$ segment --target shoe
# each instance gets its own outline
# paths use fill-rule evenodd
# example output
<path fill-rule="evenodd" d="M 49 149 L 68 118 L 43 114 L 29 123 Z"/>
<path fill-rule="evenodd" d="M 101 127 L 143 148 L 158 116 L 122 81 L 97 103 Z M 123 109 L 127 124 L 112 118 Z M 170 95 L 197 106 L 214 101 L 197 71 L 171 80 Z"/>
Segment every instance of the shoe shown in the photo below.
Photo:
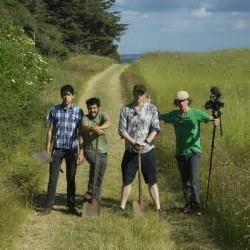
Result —
<path fill-rule="evenodd" d="M 45 209 L 37 215 L 41 216 L 45 216 L 50 214 L 53 208 L 54 207 L 49 207 Z"/>
<path fill-rule="evenodd" d="M 125 214 L 125 209 L 121 208 L 123 207 L 118 207 L 116 211 L 116 214 L 121 215 Z"/>
<path fill-rule="evenodd" d="M 73 215 L 77 216 L 81 216 L 81 213 L 76 210 L 75 207 L 71 207 L 71 205 L 68 209 L 68 212 Z"/>
<path fill-rule="evenodd" d="M 185 214 L 189 214 L 193 212 L 192 208 L 188 205 L 186 205 L 183 209 L 183 213 Z"/>
<path fill-rule="evenodd" d="M 201 216 L 201 211 L 199 207 L 195 207 L 197 208 L 193 208 L 193 213 L 198 216 Z"/>
<path fill-rule="evenodd" d="M 164 212 L 165 211 L 161 208 L 155 211 L 157 212 L 157 213 L 162 215 Z"/>

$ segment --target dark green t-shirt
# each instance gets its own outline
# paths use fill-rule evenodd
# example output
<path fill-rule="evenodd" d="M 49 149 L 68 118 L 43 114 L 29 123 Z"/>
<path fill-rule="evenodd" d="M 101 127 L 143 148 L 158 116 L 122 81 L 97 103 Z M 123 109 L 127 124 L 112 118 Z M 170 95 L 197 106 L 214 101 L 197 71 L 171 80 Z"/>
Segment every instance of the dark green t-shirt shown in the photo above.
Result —
<path fill-rule="evenodd" d="M 100 126 L 108 120 L 110 120 L 110 119 L 109 115 L 105 112 L 99 111 L 96 117 L 94 118 L 89 117 L 88 114 L 83 117 L 82 121 L 82 125 L 91 126 Z M 91 149 L 95 150 L 96 148 L 96 141 L 97 135 L 93 132 L 87 132 L 83 134 L 84 144 L 84 148 L 87 149 Z M 107 153 L 109 150 L 109 145 L 107 137 L 108 129 L 104 129 L 105 134 L 100 136 L 99 137 L 98 147 L 98 151 L 102 153 Z"/>
<path fill-rule="evenodd" d="M 176 152 L 177 156 L 180 155 L 187 155 L 194 152 L 202 152 L 201 148 L 200 139 L 200 123 L 202 122 L 207 123 L 210 119 L 210 115 L 201 110 L 195 109 L 190 107 L 186 115 L 181 115 L 178 109 L 168 113 L 161 115 L 160 119 L 164 121 L 165 123 L 169 123 L 173 124 L 175 132 L 176 138 Z"/>

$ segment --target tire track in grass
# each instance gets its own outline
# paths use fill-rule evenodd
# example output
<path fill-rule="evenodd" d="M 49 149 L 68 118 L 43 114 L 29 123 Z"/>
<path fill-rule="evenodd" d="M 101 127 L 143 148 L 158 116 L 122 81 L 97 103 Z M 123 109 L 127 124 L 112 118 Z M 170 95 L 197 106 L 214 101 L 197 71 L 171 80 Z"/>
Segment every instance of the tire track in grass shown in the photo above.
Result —
<path fill-rule="evenodd" d="M 175 249 L 174 244 L 169 238 L 169 224 L 155 213 L 152 209 L 145 217 L 135 218 L 132 215 L 132 201 L 137 199 L 137 182 L 134 183 L 132 193 L 129 199 L 127 212 L 127 216 L 119 216 L 114 213 L 114 209 L 119 205 L 121 184 L 121 177 L 120 164 L 124 149 L 124 143 L 119 137 L 117 131 L 120 108 L 123 107 L 120 84 L 120 75 L 127 66 L 115 64 L 104 71 L 91 78 L 84 93 L 79 99 L 78 105 L 86 112 L 85 103 L 86 99 L 95 96 L 101 98 L 101 106 L 102 110 L 107 111 L 111 117 L 112 123 L 109 132 L 110 149 L 107 169 L 103 185 L 101 212 L 100 217 L 88 218 L 84 218 L 73 216 L 67 213 L 66 202 L 66 186 L 65 173 L 61 174 L 58 182 L 57 195 L 55 210 L 50 215 L 42 217 L 37 216 L 37 210 L 41 209 L 45 199 L 47 183 L 44 186 L 43 192 L 38 195 L 37 201 L 34 206 L 26 223 L 22 225 L 22 229 L 14 245 L 14 249 Z M 76 177 L 77 189 L 77 208 L 81 212 L 82 204 L 82 198 L 87 188 L 88 174 L 88 165 L 86 162 L 78 168 Z M 145 197 L 151 204 L 151 201 L 144 185 L 144 191 Z"/>

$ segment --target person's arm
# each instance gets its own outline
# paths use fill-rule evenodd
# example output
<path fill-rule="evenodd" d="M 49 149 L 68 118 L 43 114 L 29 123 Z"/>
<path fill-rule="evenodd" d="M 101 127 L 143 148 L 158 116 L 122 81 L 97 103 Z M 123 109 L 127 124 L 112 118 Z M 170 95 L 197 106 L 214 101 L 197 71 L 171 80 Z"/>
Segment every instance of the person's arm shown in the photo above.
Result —
<path fill-rule="evenodd" d="M 156 130 L 155 130 L 151 131 L 151 132 L 147 137 L 144 142 L 144 143 L 148 144 L 152 141 L 153 141 L 155 137 L 158 133 Z"/>
<path fill-rule="evenodd" d="M 111 122 L 112 121 L 108 120 L 106 121 L 101 125 L 100 126 L 96 125 L 94 126 L 82 125 L 82 129 L 83 133 L 95 132 L 95 133 L 99 135 L 103 135 L 105 133 L 104 130 L 104 129 L 108 128 L 111 124 Z"/>
<path fill-rule="evenodd" d="M 49 154 L 50 153 L 52 138 L 53 129 L 53 125 L 51 124 L 49 125 L 48 126 L 46 141 L 46 150 Z"/>
<path fill-rule="evenodd" d="M 108 128 L 111 124 L 111 123 L 110 119 L 108 119 L 104 121 L 104 123 L 98 126 L 97 125 L 92 127 L 92 131 L 99 135 L 103 135 L 105 132 L 104 130 Z"/>
<path fill-rule="evenodd" d="M 77 161 L 77 166 L 82 164 L 84 160 L 84 156 L 83 141 L 83 137 L 81 133 L 81 129 L 78 130 L 79 134 L 79 149 Z"/>
<path fill-rule="evenodd" d="M 210 122 L 214 125 L 218 125 L 220 124 L 220 120 L 219 118 L 215 118 L 212 116 L 211 116 L 205 112 L 201 110 L 197 110 L 196 112 L 200 112 L 200 115 L 199 120 L 202 122 L 206 123 Z"/>
<path fill-rule="evenodd" d="M 135 145 L 137 141 L 131 137 L 128 133 L 129 132 L 125 132 L 122 134 L 120 134 L 122 138 L 123 138 L 128 141 L 133 145 Z"/>
<path fill-rule="evenodd" d="M 164 123 L 172 123 L 171 114 L 172 113 L 166 113 L 162 114 L 159 114 L 159 120 L 164 121 Z"/>

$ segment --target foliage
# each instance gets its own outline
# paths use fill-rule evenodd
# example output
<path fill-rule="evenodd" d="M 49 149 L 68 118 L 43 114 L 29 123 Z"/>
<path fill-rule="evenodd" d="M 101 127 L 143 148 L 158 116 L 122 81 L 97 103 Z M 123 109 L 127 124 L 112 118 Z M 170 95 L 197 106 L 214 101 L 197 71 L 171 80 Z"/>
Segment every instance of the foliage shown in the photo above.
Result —
<path fill-rule="evenodd" d="M 69 56 L 69 51 L 62 43 L 62 35 L 58 28 L 52 25 L 46 24 L 39 16 L 43 16 L 43 12 L 38 14 L 34 13 L 33 14 L 27 9 L 29 1 L 4 0 L 0 4 L 0 13 L 7 19 L 13 20 L 14 24 L 18 26 L 22 27 L 25 32 L 33 41 L 42 54 L 49 57 L 55 57 L 59 59 L 67 59 Z"/>
<path fill-rule="evenodd" d="M 36 102 L 37 95 L 41 90 L 49 81 L 49 77 L 47 69 L 47 64 L 37 52 L 35 48 L 32 40 L 28 38 L 20 28 L 15 28 L 12 24 L 1 19 L 0 22 L 0 29 L 1 33 L 0 40 L 0 46 L 1 60 L 0 58 L 1 70 L 0 79 L 2 90 L 0 96 L 3 104 L 4 110 L 0 115 L 1 128 L 6 129 L 4 138 L 8 138 L 7 133 L 9 136 L 8 142 L 10 146 L 14 142 L 19 138 L 13 137 L 13 132 L 8 129 L 9 125 L 16 127 L 18 130 L 25 126 L 36 117 L 37 113 L 39 110 L 39 103 Z M 1 134 L 1 138 L 3 138 L 3 134 Z M 4 145 L 7 141 L 3 141 Z"/>
<path fill-rule="evenodd" d="M 69 51 L 80 54 L 93 54 L 107 56 L 119 60 L 119 55 L 117 51 L 117 45 L 113 42 L 118 41 L 128 26 L 124 24 L 120 24 L 120 12 L 113 12 L 110 10 L 116 0 L 83 0 L 79 1 L 71 0 L 62 0 L 58 1 L 54 0 L 41 0 L 33 1 L 15 0 L 18 2 L 29 10 L 29 15 L 32 21 L 25 19 L 21 13 L 20 13 L 24 20 L 21 22 L 24 26 L 26 31 L 34 40 L 38 48 L 47 56 L 56 56 L 62 58 L 66 58 Z M 13 1 L 13 6 L 16 5 L 14 0 Z"/>
<path fill-rule="evenodd" d="M 39 94 L 50 81 L 46 62 L 39 54 L 36 49 L 32 40 L 26 36 L 22 29 L 14 26 L 12 22 L 3 17 L 0 17 L 0 52 L 1 56 L 0 61 L 0 73 L 1 91 L 0 96 L 3 108 L 0 117 L 0 125 L 1 129 L 0 134 L 1 139 L 0 146 L 0 153 L 2 157 L 0 164 L 0 174 L 1 186 L 5 186 L 0 192 L 1 201 L 0 212 L 0 241 L 3 242 L 3 240 L 15 227 L 11 228 L 16 223 L 20 222 L 23 218 L 19 218 L 22 204 L 28 204 L 38 187 L 42 178 L 41 174 L 30 157 L 31 152 L 30 147 L 37 143 L 36 138 L 30 135 L 34 124 L 41 122 L 44 106 L 39 99 Z"/>

